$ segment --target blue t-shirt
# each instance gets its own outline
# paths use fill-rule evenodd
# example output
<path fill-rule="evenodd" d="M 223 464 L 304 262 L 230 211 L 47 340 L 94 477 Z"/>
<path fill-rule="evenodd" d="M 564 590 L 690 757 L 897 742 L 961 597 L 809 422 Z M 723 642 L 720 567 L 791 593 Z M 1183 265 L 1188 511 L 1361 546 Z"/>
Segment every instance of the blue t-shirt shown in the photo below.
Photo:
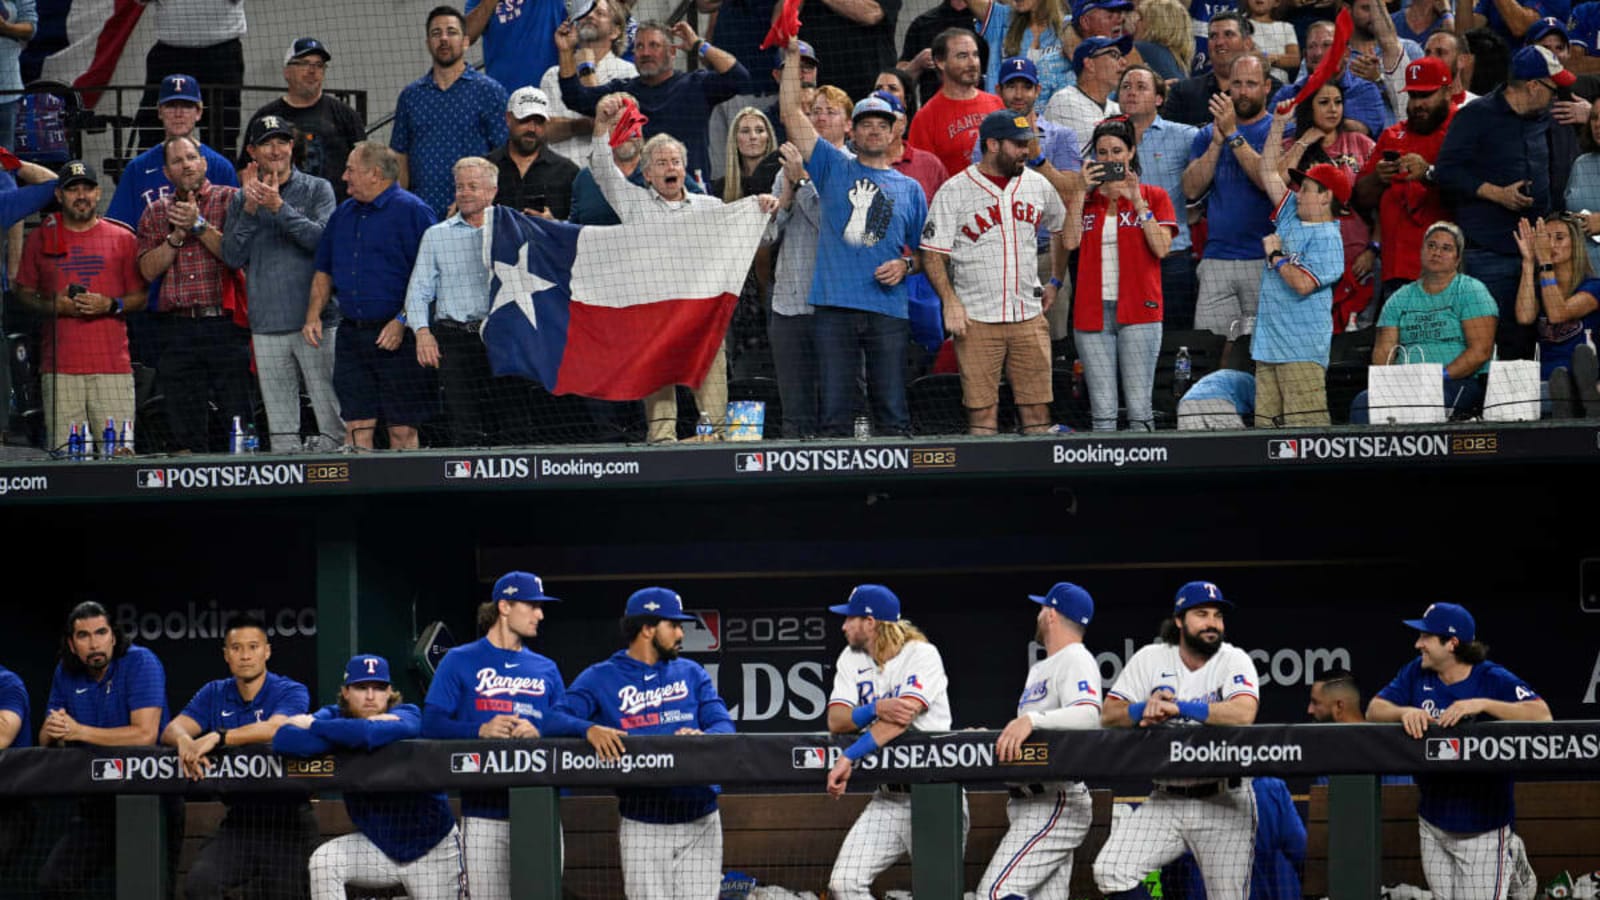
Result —
<path fill-rule="evenodd" d="M 164 171 L 164 147 L 158 144 L 127 162 L 103 217 L 120 222 L 137 233 L 138 222 L 146 207 L 171 194 L 171 184 Z M 214 185 L 240 187 L 234 164 L 216 151 L 202 144 L 201 152 L 207 163 L 206 178 Z M 157 277 L 148 287 L 147 309 L 152 312 L 159 310 L 159 293 L 162 277 Z"/>
<path fill-rule="evenodd" d="M 1442 27 L 1442 19 L 1436 17 L 1431 25 L 1422 32 L 1416 32 L 1408 25 L 1405 8 L 1392 14 L 1391 18 L 1395 25 L 1397 36 L 1402 39 L 1414 41 L 1419 44 L 1424 44 L 1428 38 Z"/>
<path fill-rule="evenodd" d="M 1475 13 L 1485 16 L 1487 26 L 1509 42 L 1513 48 L 1518 47 L 1523 43 L 1522 39 L 1512 34 L 1500 13 L 1493 0 L 1478 0 L 1474 8 Z M 1540 18 L 1554 18 L 1561 22 L 1567 22 L 1571 14 L 1570 0 L 1517 0 L 1518 4 L 1535 11 Z"/>
<path fill-rule="evenodd" d="M 1600 331 L 1600 307 L 1580 319 L 1559 323 L 1551 323 L 1541 310 L 1535 324 L 1539 341 L 1541 376 L 1546 381 L 1557 367 L 1571 369 L 1571 359 L 1574 349 L 1585 340 L 1585 331 Z M 1600 302 L 1600 278 L 1590 278 L 1579 284 L 1573 293 L 1587 293 Z"/>
<path fill-rule="evenodd" d="M 1573 9 L 1568 27 L 1570 46 L 1581 48 L 1590 56 L 1600 56 L 1600 2 L 1592 1 L 1579 4 Z"/>
<path fill-rule="evenodd" d="M 168 711 L 165 693 L 166 680 L 163 666 L 155 654 L 141 646 L 131 645 L 123 657 L 112 659 L 98 681 L 86 672 L 67 672 L 59 663 L 53 676 L 47 710 L 65 709 L 79 724 L 97 728 L 115 728 L 130 726 L 132 710 L 156 707 L 161 709 L 158 736 L 168 725 Z"/>
<path fill-rule="evenodd" d="M 1287 260 L 1283 267 L 1296 266 L 1311 275 L 1319 287 L 1303 296 L 1289 286 L 1279 271 L 1264 266 L 1261 278 L 1258 315 L 1251 347 L 1253 360 L 1269 363 L 1312 362 L 1327 368 L 1332 331 L 1332 290 L 1342 275 L 1345 263 L 1340 224 L 1336 221 L 1305 223 L 1298 216 L 1298 195 L 1291 190 L 1285 196 L 1274 221 Z"/>
<path fill-rule="evenodd" d="M 454 200 L 453 165 L 466 156 L 484 156 L 507 142 L 508 132 L 505 117 L 508 94 L 497 80 L 467 68 L 446 91 L 439 88 L 431 71 L 402 89 L 395 111 L 389 147 L 408 156 L 410 190 L 424 200 L 441 219 Z M 536 85 L 544 70 L 540 68 L 531 83 Z"/>
<path fill-rule="evenodd" d="M 614 80 L 594 87 L 584 86 L 576 76 L 559 80 L 562 100 L 577 115 L 594 116 L 599 99 L 613 92 L 625 91 L 633 95 L 641 112 L 648 118 L 641 132 L 646 139 L 665 132 L 685 144 L 687 174 L 692 181 L 697 171 L 708 181 L 712 172 L 708 147 L 708 124 L 714 107 L 745 90 L 751 79 L 744 65 L 737 63 L 725 73 L 719 74 L 707 68 L 676 74 L 653 86 L 640 77 Z"/>
<path fill-rule="evenodd" d="M 500 649 L 485 638 L 449 650 L 440 663 L 430 685 L 423 711 L 423 736 L 432 739 L 477 739 L 479 727 L 499 715 L 512 715 L 529 720 L 543 732 L 545 712 L 556 704 L 565 692 L 564 681 L 554 661 L 524 648 L 514 651 Z M 462 815 L 503 820 L 508 816 L 508 795 L 505 791 L 485 792 L 462 792 Z"/>
<path fill-rule="evenodd" d="M 247 701 L 240 695 L 236 680 L 232 677 L 215 680 L 204 685 L 181 711 L 181 715 L 189 717 L 199 725 L 203 733 L 223 728 L 232 729 L 263 722 L 277 715 L 292 716 L 306 713 L 309 709 L 309 693 L 304 685 L 288 677 L 268 672 L 254 699 Z"/>
<path fill-rule="evenodd" d="M 1069 58 L 1063 54 L 1058 31 L 1047 29 L 1039 36 L 1039 48 L 1033 48 L 1035 33 L 1031 27 L 1024 30 L 1018 55 L 1024 56 L 1034 61 L 1038 76 L 1040 92 L 1035 108 L 1041 115 L 1054 93 L 1077 82 Z M 1005 57 L 1002 46 L 1012 21 L 1013 13 L 1010 5 L 996 2 L 991 4 L 987 19 L 979 23 L 979 31 L 988 45 L 988 63 L 985 84 L 998 95 L 1000 82 L 1000 64 Z"/>
<path fill-rule="evenodd" d="M 401 311 L 423 234 L 438 220 L 429 206 L 417 196 L 393 184 L 367 204 L 352 198 L 345 200 L 330 217 L 317 248 L 315 260 L 316 271 L 331 275 L 334 295 L 345 318 L 368 321 L 392 318 Z"/>
<path fill-rule="evenodd" d="M 822 217 L 810 302 L 814 306 L 833 306 L 863 310 L 903 319 L 908 318 L 909 294 L 904 280 L 892 287 L 879 284 L 873 274 L 880 264 L 918 249 L 927 213 L 926 197 L 919 183 L 895 170 L 868 167 L 822 140 L 817 140 L 807 167 L 817 188 Z"/>
<path fill-rule="evenodd" d="M 13 748 L 33 747 L 33 740 L 29 698 L 25 686 L 18 675 L 0 665 L 0 711 L 9 711 L 16 714 L 20 720 L 20 728 L 9 746 Z"/>
<path fill-rule="evenodd" d="M 698 663 L 681 658 L 646 666 L 623 650 L 581 672 L 557 707 L 546 716 L 551 736 L 580 736 L 594 723 L 642 735 L 670 735 L 685 727 L 708 733 L 734 733 L 734 723 L 708 672 Z M 704 817 L 716 809 L 716 785 L 651 789 L 635 788 L 618 791 L 620 815 L 634 820 L 655 823 L 687 822 Z"/>
<path fill-rule="evenodd" d="M 1248 260 L 1264 258 L 1261 239 L 1272 230 L 1272 203 L 1238 163 L 1235 153 L 1224 142 L 1209 193 L 1208 210 L 1209 231 L 1204 253 L 1205 259 Z M 1256 123 L 1239 125 L 1238 130 L 1257 153 L 1261 152 L 1271 125 L 1271 115 L 1264 115 Z M 1208 123 L 1196 133 L 1190 148 L 1189 157 L 1191 161 L 1204 155 L 1210 144 L 1215 126 Z"/>
<path fill-rule="evenodd" d="M 1482 833 L 1511 824 L 1514 817 L 1514 783 L 1512 777 L 1480 776 L 1460 777 L 1418 776 L 1419 814 L 1424 820 L 1446 831 L 1470 834 Z M 1484 698 L 1511 703 L 1540 699 L 1531 687 L 1507 669 L 1488 661 L 1473 666 L 1467 677 L 1456 684 L 1445 684 L 1436 672 L 1422 669 L 1420 659 L 1412 659 L 1377 696 L 1398 706 L 1421 708 L 1435 721 L 1456 701 L 1477 698 Z"/>
<path fill-rule="evenodd" d="M 1224 398 L 1231 402 L 1240 416 L 1247 416 L 1253 414 L 1255 402 L 1255 379 L 1253 375 L 1243 371 L 1225 369 L 1208 373 L 1193 384 L 1183 395 L 1183 402 Z"/>
<path fill-rule="evenodd" d="M 449 834 L 456 823 L 445 792 L 373 793 L 352 792 L 344 797 L 350 819 L 367 839 L 392 860 L 403 865 L 424 856 Z M 274 752 L 301 758 L 322 755 L 338 749 L 372 751 L 396 741 L 419 737 L 422 717 L 414 704 L 399 704 L 388 711 L 398 719 L 382 721 L 344 717 L 336 704 L 318 709 L 309 730 L 286 724 L 273 737 Z"/>
<path fill-rule="evenodd" d="M 525 86 L 538 87 L 544 72 L 557 63 L 557 53 L 553 39 L 554 33 L 567 17 L 566 4 L 558 0 L 487 0 L 496 4 L 481 38 L 485 71 L 509 93 Z M 470 15 L 481 0 L 467 0 L 464 12 Z"/>

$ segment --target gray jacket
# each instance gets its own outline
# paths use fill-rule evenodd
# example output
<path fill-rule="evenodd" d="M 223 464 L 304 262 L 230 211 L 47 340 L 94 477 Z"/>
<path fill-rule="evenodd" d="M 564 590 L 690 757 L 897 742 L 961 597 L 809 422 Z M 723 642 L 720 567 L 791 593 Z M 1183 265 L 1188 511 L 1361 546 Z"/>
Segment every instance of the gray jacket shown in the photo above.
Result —
<path fill-rule="evenodd" d="M 260 209 L 253 215 L 245 212 L 243 189 L 230 202 L 222 247 L 223 262 L 233 269 L 245 269 L 252 333 L 279 334 L 299 331 L 304 323 L 315 266 L 315 254 L 325 226 L 336 206 L 332 186 L 327 180 L 297 170 L 286 184 L 279 186 L 284 205 L 276 214 Z M 324 313 L 325 327 L 337 319 L 337 305 L 329 303 Z"/>

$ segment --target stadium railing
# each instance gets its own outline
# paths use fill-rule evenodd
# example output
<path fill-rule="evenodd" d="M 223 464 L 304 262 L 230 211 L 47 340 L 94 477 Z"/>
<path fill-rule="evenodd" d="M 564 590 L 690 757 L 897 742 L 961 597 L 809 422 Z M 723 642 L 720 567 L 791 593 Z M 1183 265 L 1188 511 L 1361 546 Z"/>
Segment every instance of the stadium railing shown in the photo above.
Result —
<path fill-rule="evenodd" d="M 1416 834 L 1411 787 L 1380 794 L 1379 775 L 1512 776 L 1523 782 L 1591 782 L 1600 765 L 1600 721 L 1471 724 L 1412 740 L 1396 725 L 1282 725 L 1033 733 L 1019 762 L 998 763 L 992 730 L 907 735 L 860 763 L 851 781 L 853 795 L 882 783 L 911 785 L 915 834 L 909 885 L 918 900 L 960 898 L 987 860 L 971 858 L 974 844 L 993 845 L 997 804 L 985 802 L 987 838 L 972 836 L 963 855 L 961 787 L 980 791 L 1005 785 L 1072 778 L 1096 785 L 1141 783 L 1148 778 L 1276 776 L 1302 784 L 1315 776 L 1332 775 L 1325 799 L 1313 794 L 1307 888 L 1334 898 L 1374 898 L 1395 870 L 1391 857 Z M 294 763 L 257 748 L 229 751 L 230 762 L 199 783 L 185 780 L 171 751 L 156 748 L 26 749 L 0 752 L 0 798 L 115 796 L 117 897 L 161 897 L 168 888 L 162 798 L 350 792 L 510 789 L 513 896 L 562 897 L 561 813 L 564 806 L 607 807 L 610 802 L 561 794 L 627 787 L 721 783 L 731 806 L 742 789 L 815 794 L 848 738 L 814 733 L 628 738 L 628 754 L 615 764 L 601 761 L 583 740 L 404 742 L 368 754 L 342 754 Z M 1568 867 L 1596 862 L 1600 820 L 1582 799 L 1593 794 L 1591 783 L 1573 788 L 1552 784 L 1532 816 L 1552 820 L 1526 834 L 1530 859 Z M 824 867 L 833 857 L 829 847 L 796 850 L 801 835 L 827 825 L 804 818 L 805 799 L 783 807 L 793 810 L 740 850 L 794 867 L 801 852 L 821 853 Z M 578 860 L 601 834 L 582 835 L 570 824 L 565 852 L 569 878 L 580 879 Z M 1092 866 L 1094 835 L 1075 861 L 1074 889 Z M 568 896 L 604 896 L 568 883 Z M 820 890 L 810 883 L 789 885 L 794 890 Z M 1556 873 L 1540 870 L 1541 883 Z"/>

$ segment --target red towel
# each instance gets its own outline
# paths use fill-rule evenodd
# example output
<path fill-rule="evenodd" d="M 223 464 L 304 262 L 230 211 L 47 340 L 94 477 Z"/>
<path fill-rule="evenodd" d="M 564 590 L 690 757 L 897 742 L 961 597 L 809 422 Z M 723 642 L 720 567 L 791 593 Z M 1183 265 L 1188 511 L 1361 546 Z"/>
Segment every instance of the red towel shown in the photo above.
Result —
<path fill-rule="evenodd" d="M 1312 97 L 1325 84 L 1336 75 L 1345 62 L 1349 43 L 1353 30 L 1353 24 L 1348 7 L 1341 9 L 1336 19 L 1334 41 L 1314 72 L 1309 76 L 1305 84 L 1292 100 L 1285 104 L 1279 103 L 1278 112 L 1287 112 L 1295 106 Z"/>
<path fill-rule="evenodd" d="M 784 0 L 782 11 L 772 24 L 759 49 L 787 48 L 791 40 L 799 35 L 800 28 L 799 11 L 803 0 Z"/>
<path fill-rule="evenodd" d="M 643 125 L 650 121 L 639 110 L 635 102 L 630 99 L 624 99 L 624 109 L 612 131 L 609 139 L 610 147 L 615 148 L 641 134 Z"/>

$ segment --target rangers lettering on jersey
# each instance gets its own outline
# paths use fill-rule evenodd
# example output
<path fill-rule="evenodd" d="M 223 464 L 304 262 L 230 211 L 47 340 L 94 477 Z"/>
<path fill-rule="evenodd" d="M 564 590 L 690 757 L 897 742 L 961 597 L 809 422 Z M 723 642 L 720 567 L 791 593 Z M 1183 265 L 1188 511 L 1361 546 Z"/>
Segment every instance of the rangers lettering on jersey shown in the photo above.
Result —
<path fill-rule="evenodd" d="M 658 707 L 665 703 L 688 698 L 689 692 L 686 681 L 680 680 L 643 691 L 632 685 L 624 685 L 618 691 L 619 708 L 621 713 L 626 715 L 635 714 L 647 708 Z"/>
<path fill-rule="evenodd" d="M 981 236 L 992 228 L 1002 226 L 1001 209 L 1000 204 L 993 204 L 974 216 L 973 225 L 962 226 L 961 231 L 971 242 L 977 242 Z M 1036 229 L 1039 218 L 1039 209 L 1033 204 L 1015 200 L 1012 204 L 1012 216 L 1015 221 L 1032 224 Z"/>
<path fill-rule="evenodd" d="M 475 691 L 480 696 L 489 697 L 526 694 L 532 696 L 543 696 L 547 693 L 545 679 L 538 677 L 510 677 L 501 675 L 493 668 L 486 667 L 478 670 Z"/>

